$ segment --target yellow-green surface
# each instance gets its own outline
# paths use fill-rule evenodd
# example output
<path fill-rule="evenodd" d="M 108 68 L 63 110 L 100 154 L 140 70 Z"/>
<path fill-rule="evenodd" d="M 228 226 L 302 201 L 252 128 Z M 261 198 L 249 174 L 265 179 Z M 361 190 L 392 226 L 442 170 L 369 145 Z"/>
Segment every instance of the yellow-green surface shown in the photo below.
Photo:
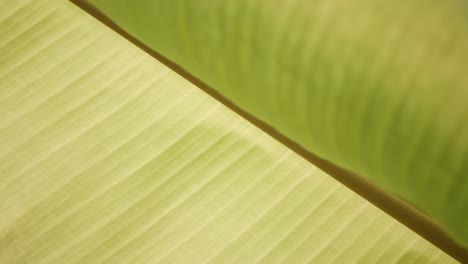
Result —
<path fill-rule="evenodd" d="M 390 1 L 360 0 L 347 1 L 339 0 L 138 0 L 88 0 L 119 25 L 150 47 L 181 66 L 242 108 L 270 125 L 311 152 L 372 181 L 387 191 L 397 195 L 421 210 L 440 224 L 461 245 L 468 247 L 468 6 L 466 0 L 394 0 Z"/>
<path fill-rule="evenodd" d="M 99 263 L 336 263 L 453 263 L 453 259 L 268 136 L 68 2 L 47 0 L 5 0 L 0 2 L 0 161 L 0 264 Z"/>

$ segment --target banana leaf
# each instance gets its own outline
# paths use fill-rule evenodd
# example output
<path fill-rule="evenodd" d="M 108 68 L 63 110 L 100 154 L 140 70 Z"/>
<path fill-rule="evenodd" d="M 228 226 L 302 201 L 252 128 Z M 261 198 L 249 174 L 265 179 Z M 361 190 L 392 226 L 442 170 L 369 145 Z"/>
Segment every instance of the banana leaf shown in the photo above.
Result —
<path fill-rule="evenodd" d="M 455 263 L 454 259 L 430 243 L 222 104 L 69 2 L 48 0 L 5 0 L 0 3 L 0 216 L 0 263 L 326 263 Z M 173 30 L 169 21 L 165 30 Z"/>

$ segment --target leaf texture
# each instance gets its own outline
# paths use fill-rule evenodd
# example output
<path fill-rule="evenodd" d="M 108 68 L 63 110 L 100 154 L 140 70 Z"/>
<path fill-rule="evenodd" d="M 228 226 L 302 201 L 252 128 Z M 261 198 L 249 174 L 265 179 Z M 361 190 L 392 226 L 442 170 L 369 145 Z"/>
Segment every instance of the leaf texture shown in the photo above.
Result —
<path fill-rule="evenodd" d="M 23 263 L 260 263 L 454 263 L 453 259 L 282 145 L 68 2 L 47 0 L 4 0 L 0 4 L 0 180 L 0 263 L 10 264 Z"/>

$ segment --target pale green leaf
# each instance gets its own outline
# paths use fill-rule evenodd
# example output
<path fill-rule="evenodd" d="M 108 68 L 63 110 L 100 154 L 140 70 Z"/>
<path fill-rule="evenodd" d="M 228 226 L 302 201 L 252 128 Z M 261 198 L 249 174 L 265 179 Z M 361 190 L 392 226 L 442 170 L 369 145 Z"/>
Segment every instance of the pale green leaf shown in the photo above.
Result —
<path fill-rule="evenodd" d="M 5 0 L 0 2 L 0 226 L 0 264 L 55 263 L 286 263 L 396 263 L 453 263 L 453 259 L 234 113 L 70 3 L 50 0 Z"/>

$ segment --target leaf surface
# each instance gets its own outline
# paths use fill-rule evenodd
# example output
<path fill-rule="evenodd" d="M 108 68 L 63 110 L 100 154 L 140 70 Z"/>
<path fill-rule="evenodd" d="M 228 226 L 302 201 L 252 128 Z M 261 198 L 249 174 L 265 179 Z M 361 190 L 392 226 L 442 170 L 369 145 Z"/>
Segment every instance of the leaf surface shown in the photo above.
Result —
<path fill-rule="evenodd" d="M 275 263 L 378 262 L 453 263 L 453 259 L 234 113 L 70 3 L 63 1 L 39 0 L 7 0 L 0 2 L 0 55 L 0 245 L 0 263 L 48 263 Z"/>

